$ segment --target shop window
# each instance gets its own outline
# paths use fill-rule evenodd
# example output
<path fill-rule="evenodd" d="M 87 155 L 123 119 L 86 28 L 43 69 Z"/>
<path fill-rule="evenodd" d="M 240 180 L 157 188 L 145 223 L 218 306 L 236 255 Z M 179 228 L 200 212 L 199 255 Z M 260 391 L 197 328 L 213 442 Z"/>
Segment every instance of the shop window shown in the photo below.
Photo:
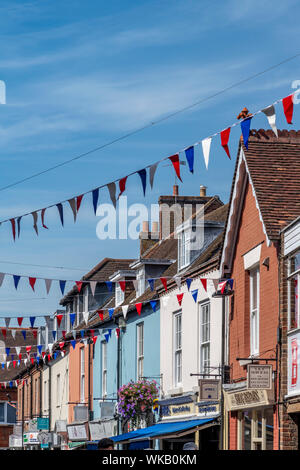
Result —
<path fill-rule="evenodd" d="M 290 330 L 293 329 L 298 328 L 300 324 L 299 319 L 299 301 L 300 279 L 300 252 L 291 257 L 288 262 L 288 320 L 289 318 L 288 326 Z"/>
<path fill-rule="evenodd" d="M 272 408 L 265 408 L 267 409 L 249 410 L 238 413 L 238 429 L 237 442 L 238 450 L 273 450 L 273 412 Z"/>

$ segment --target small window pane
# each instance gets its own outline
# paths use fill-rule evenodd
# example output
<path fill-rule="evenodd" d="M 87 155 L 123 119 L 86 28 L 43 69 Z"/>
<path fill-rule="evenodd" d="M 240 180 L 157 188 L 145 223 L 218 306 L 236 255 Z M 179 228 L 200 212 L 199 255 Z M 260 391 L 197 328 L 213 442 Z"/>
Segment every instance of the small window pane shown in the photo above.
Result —
<path fill-rule="evenodd" d="M 8 403 L 7 404 L 7 422 L 10 423 L 16 423 L 16 408 L 12 406 Z"/>
<path fill-rule="evenodd" d="M 0 403 L 0 422 L 4 422 L 5 420 L 5 403 Z"/>

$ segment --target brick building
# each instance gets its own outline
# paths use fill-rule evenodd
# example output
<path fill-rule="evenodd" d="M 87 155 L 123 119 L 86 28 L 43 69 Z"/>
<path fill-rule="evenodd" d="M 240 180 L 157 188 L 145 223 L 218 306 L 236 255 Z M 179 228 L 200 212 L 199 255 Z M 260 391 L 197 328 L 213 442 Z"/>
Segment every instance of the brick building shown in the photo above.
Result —
<path fill-rule="evenodd" d="M 228 328 L 229 343 L 227 360 L 231 370 L 231 384 L 224 385 L 225 405 L 229 416 L 228 449 L 284 449 L 289 439 L 288 433 L 293 424 L 281 402 L 286 384 L 286 325 L 282 324 L 280 302 L 284 295 L 279 288 L 280 280 L 281 230 L 300 214 L 300 201 L 297 189 L 300 179 L 299 155 L 300 151 L 300 133 L 293 131 L 278 131 L 278 140 L 271 131 L 251 131 L 248 149 L 240 142 L 231 192 L 229 213 L 226 225 L 221 265 L 223 276 L 234 278 L 234 293 L 232 297 Z M 251 363 L 272 365 L 272 381 L 270 390 L 249 389 L 247 383 L 247 366 Z"/>

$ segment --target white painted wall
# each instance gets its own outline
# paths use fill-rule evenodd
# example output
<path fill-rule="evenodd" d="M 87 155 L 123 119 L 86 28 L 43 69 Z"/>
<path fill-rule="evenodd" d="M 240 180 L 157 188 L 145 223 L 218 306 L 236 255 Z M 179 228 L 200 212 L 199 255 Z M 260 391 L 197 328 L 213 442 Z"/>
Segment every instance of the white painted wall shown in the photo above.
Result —
<path fill-rule="evenodd" d="M 193 387 L 198 387 L 198 380 L 200 377 L 195 376 L 191 377 L 189 373 L 200 373 L 200 367 L 199 336 L 200 330 L 200 309 L 199 305 L 208 300 L 210 301 L 210 366 L 219 366 L 221 362 L 221 342 L 222 320 L 222 298 L 211 298 L 215 290 L 212 280 L 207 280 L 207 292 L 205 291 L 199 278 L 192 280 L 189 292 L 185 283 L 184 283 L 180 291 L 178 288 L 171 290 L 160 298 L 160 352 L 160 368 L 163 375 L 162 384 L 162 390 L 165 396 L 175 393 L 174 384 L 173 341 L 173 316 L 176 311 L 182 310 L 182 387 L 177 388 L 176 392 L 183 393 L 193 391 Z M 219 279 L 219 271 L 213 270 L 200 277 Z M 196 304 L 193 298 L 191 291 L 198 288 L 198 297 Z M 184 292 L 181 308 L 177 299 L 177 294 Z M 217 369 L 209 371 L 211 373 L 218 373 Z"/>

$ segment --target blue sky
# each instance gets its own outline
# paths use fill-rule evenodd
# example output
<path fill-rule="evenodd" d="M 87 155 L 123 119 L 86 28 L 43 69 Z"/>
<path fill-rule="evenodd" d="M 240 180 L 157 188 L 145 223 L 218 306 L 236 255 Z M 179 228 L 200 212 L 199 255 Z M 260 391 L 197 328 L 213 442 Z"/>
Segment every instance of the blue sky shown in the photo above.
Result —
<path fill-rule="evenodd" d="M 298 1 L 274 2 L 268 0 L 220 1 L 213 0 L 155 1 L 56 1 L 9 1 L 0 4 L 0 79 L 6 81 L 7 105 L 0 105 L 0 188 L 93 148 L 217 92 L 300 51 L 297 44 L 300 7 Z M 37 178 L 0 192 L 0 220 L 17 216 L 71 197 L 120 177 L 169 155 L 230 125 L 244 106 L 253 112 L 292 92 L 291 83 L 300 78 L 299 58 L 274 70 L 114 145 Z M 23 219 L 20 239 L 13 242 L 9 223 L 0 227 L 0 271 L 19 274 L 64 279 L 78 279 L 104 257 L 137 257 L 139 244 L 133 240 L 99 240 L 96 235 L 97 218 L 93 213 L 91 198 L 89 194 L 84 200 L 75 225 L 69 208 L 65 208 L 65 228 L 61 227 L 56 209 L 46 211 L 46 220 L 49 230 L 40 229 L 38 238 L 33 230 L 31 216 Z M 209 169 L 205 169 L 200 146 L 196 151 L 194 176 L 183 166 L 179 194 L 199 194 L 200 185 L 205 184 L 209 195 L 219 195 L 224 202 L 228 201 L 240 130 L 238 126 L 232 130 L 230 142 L 231 162 L 215 137 L 212 143 Z M 0 290 L 0 315 L 52 314 L 57 307 L 61 297 L 58 285 L 53 285 L 48 297 L 42 281 L 37 281 L 35 294 L 24 280 L 20 281 L 18 292 L 14 290 L 12 278 L 7 277 Z M 156 203 L 160 194 L 171 194 L 174 177 L 173 168 L 161 166 L 157 170 L 154 188 L 144 200 L 137 175 L 130 177 L 127 184 L 128 203 Z M 260 115 L 253 120 L 252 128 L 269 128 L 265 117 Z M 288 128 L 281 107 L 276 107 L 278 128 Z M 27 263 L 80 269 L 63 270 L 45 267 L 23 266 Z M 99 202 L 110 203 L 107 189 L 100 192 Z M 299 129 L 299 114 L 296 106 L 292 128 Z"/>

